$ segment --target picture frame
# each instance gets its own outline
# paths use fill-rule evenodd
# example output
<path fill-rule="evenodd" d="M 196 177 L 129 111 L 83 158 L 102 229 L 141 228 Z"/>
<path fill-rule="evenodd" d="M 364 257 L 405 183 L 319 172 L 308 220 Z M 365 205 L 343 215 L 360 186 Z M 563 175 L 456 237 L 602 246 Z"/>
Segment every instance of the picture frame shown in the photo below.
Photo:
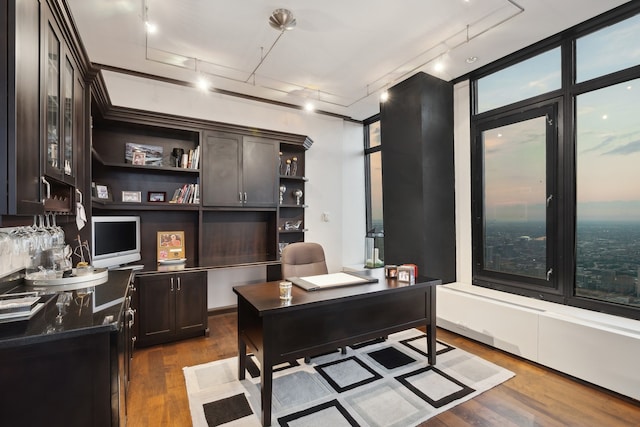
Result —
<path fill-rule="evenodd" d="M 132 153 L 132 164 L 135 165 L 145 165 L 146 163 L 146 153 L 141 151 L 136 151 Z"/>
<path fill-rule="evenodd" d="M 94 183 L 93 187 L 94 195 L 95 199 L 102 201 L 112 201 L 113 199 L 111 189 L 108 185 L 104 184 L 100 184 Z"/>
<path fill-rule="evenodd" d="M 157 231 L 157 259 L 159 263 L 174 260 L 180 260 L 185 258 L 185 240 L 184 231 Z"/>
<path fill-rule="evenodd" d="M 122 202 L 134 202 L 140 203 L 141 201 L 141 192 L 139 191 L 122 191 Z"/>
<path fill-rule="evenodd" d="M 151 166 L 163 166 L 163 146 L 158 146 L 129 142 L 125 142 L 125 163 L 134 164 L 134 153 L 144 153 L 144 165 Z"/>
<path fill-rule="evenodd" d="M 415 283 L 415 267 L 406 265 L 402 265 L 397 267 L 397 280 L 400 282 L 406 282 L 411 284 Z"/>
<path fill-rule="evenodd" d="M 148 202 L 166 202 L 166 192 L 150 191 L 148 192 L 148 196 L 147 198 Z"/>

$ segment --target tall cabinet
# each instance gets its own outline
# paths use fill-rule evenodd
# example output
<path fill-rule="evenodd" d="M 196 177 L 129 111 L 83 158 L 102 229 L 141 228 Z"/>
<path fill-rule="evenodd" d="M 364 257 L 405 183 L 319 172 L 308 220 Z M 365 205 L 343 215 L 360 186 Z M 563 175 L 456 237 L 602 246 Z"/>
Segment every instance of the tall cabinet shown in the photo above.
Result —
<path fill-rule="evenodd" d="M 389 100 L 381 105 L 380 123 L 382 143 L 384 239 L 385 262 L 392 264 L 411 263 L 417 264 L 420 274 L 441 279 L 443 283 L 454 282 L 456 277 L 455 214 L 455 196 L 453 134 L 453 84 L 424 73 L 419 73 L 389 89 Z"/>
<path fill-rule="evenodd" d="M 85 140 L 85 88 L 86 60 L 74 32 L 68 29 L 69 18 L 57 1 L 9 0 L 1 5 L 0 29 L 8 41 L 0 47 L 0 59 L 8 66 L 0 71 L 1 118 L 0 149 L 6 153 L 6 175 L 0 176 L 0 215 L 31 215 L 45 212 L 72 213 L 78 182 L 76 156 Z"/>

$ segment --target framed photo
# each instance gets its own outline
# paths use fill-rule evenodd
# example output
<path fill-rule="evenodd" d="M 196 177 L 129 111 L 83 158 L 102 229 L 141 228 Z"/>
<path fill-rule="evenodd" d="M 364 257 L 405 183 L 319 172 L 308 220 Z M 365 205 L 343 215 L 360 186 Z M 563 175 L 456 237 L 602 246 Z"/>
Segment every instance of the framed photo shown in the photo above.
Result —
<path fill-rule="evenodd" d="M 402 265 L 397 267 L 397 280 L 400 282 L 407 282 L 411 284 L 415 283 L 415 267 L 406 265 Z"/>
<path fill-rule="evenodd" d="M 148 202 L 165 202 L 166 200 L 166 192 L 150 192 L 152 191 L 148 192 Z"/>
<path fill-rule="evenodd" d="M 163 146 L 157 146 L 142 144 L 127 142 L 125 145 L 125 163 L 137 164 L 134 161 L 134 154 L 139 153 L 144 153 L 144 163 L 141 164 L 156 166 L 163 166 Z"/>
<path fill-rule="evenodd" d="M 132 153 L 132 164 L 135 165 L 145 165 L 146 161 L 146 152 L 136 151 Z"/>
<path fill-rule="evenodd" d="M 104 201 L 112 201 L 112 195 L 111 190 L 108 185 L 100 184 L 95 184 L 93 185 L 94 193 L 94 197 L 99 200 Z"/>
<path fill-rule="evenodd" d="M 122 191 L 122 201 L 125 202 L 141 202 L 141 192 L 137 191 Z"/>
<path fill-rule="evenodd" d="M 185 259 L 184 235 L 184 231 L 157 231 L 157 252 L 158 262 Z"/>

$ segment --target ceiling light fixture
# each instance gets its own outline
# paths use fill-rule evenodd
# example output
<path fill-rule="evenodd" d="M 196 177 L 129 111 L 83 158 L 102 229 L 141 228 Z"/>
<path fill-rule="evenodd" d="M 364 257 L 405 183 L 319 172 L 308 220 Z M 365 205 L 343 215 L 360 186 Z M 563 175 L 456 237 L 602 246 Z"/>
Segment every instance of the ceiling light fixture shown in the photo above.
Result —
<path fill-rule="evenodd" d="M 471 64 L 475 63 L 478 59 L 476 56 L 471 56 L 466 58 L 466 63 Z"/>
<path fill-rule="evenodd" d="M 203 91 L 207 91 L 209 90 L 211 85 L 209 81 L 204 77 L 200 76 L 197 82 L 197 87 Z"/>
<path fill-rule="evenodd" d="M 380 95 L 380 101 L 382 102 L 386 102 L 389 98 L 389 94 L 387 90 L 384 90 Z"/>
<path fill-rule="evenodd" d="M 291 11 L 287 9 L 276 9 L 269 18 L 269 23 L 271 27 L 277 30 L 282 31 L 286 31 L 291 30 L 295 27 L 297 23 Z"/>
<path fill-rule="evenodd" d="M 269 19 L 269 25 L 280 32 L 280 34 L 276 39 L 269 49 L 266 54 L 261 55 L 261 59 L 249 76 L 245 81 L 246 83 L 253 79 L 255 85 L 255 74 L 275 46 L 286 31 L 293 29 L 296 25 L 296 20 L 293 16 L 292 12 L 286 9 L 276 9 L 271 15 Z"/>
<path fill-rule="evenodd" d="M 147 32 L 147 33 L 152 34 L 156 33 L 157 29 L 157 25 L 148 21 L 145 21 L 145 28 Z"/>
<path fill-rule="evenodd" d="M 311 102 L 307 102 L 305 105 L 305 110 L 309 112 L 313 112 L 315 109 L 315 107 L 313 103 Z"/>
<path fill-rule="evenodd" d="M 142 17 L 144 24 L 146 32 L 146 33 L 151 34 L 155 33 L 157 30 L 157 25 L 149 21 L 148 14 L 148 7 L 147 0 L 142 0 Z"/>

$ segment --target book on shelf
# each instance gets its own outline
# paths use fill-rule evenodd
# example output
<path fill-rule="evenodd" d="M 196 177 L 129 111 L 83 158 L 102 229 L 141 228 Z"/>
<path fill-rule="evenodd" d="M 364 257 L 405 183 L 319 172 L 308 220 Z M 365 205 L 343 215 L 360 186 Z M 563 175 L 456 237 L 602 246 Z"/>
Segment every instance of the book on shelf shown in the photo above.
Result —
<path fill-rule="evenodd" d="M 183 186 L 176 189 L 169 203 L 184 204 L 188 204 L 199 203 L 199 184 L 184 184 Z"/>
<path fill-rule="evenodd" d="M 199 165 L 200 150 L 200 146 L 198 146 L 194 149 L 190 149 L 188 155 L 187 168 L 194 169 L 198 169 Z"/>

